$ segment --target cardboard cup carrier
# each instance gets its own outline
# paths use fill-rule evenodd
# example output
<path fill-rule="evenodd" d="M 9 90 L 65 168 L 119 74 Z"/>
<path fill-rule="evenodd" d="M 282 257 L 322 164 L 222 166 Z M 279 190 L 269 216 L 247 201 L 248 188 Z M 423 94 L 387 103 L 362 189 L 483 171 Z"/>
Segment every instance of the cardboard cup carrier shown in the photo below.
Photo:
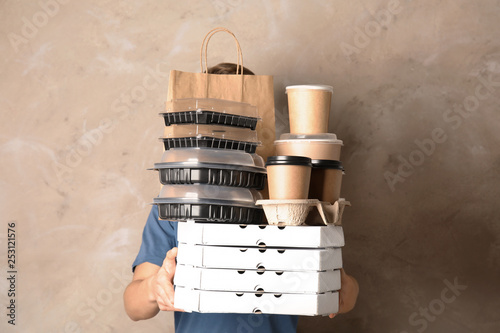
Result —
<path fill-rule="evenodd" d="M 307 199 L 309 190 L 312 163 L 310 158 L 302 156 L 272 156 L 267 159 L 266 168 L 267 168 L 269 195 L 271 200 L 300 199 Z"/>
<path fill-rule="evenodd" d="M 288 96 L 289 119 L 290 125 L 290 132 L 297 134 L 305 134 L 328 133 L 329 115 L 333 91 L 333 87 L 325 85 L 295 85 L 286 87 L 286 92 Z"/>

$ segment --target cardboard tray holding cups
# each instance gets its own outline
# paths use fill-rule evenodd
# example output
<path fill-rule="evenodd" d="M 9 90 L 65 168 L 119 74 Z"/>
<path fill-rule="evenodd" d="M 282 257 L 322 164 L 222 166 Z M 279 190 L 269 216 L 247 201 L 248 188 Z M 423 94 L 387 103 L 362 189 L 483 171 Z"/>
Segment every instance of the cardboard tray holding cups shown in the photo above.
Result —
<path fill-rule="evenodd" d="M 253 313 L 272 314 L 305 315 L 311 316 L 318 315 L 325 315 L 338 312 L 339 299 L 338 292 L 328 292 L 316 294 L 257 293 L 241 292 L 199 290 L 177 287 L 175 293 L 174 300 L 175 306 L 189 312 L 194 311 L 208 313 Z"/>
<path fill-rule="evenodd" d="M 256 247 L 234 246 L 220 246 L 198 245 L 179 243 L 177 262 L 180 264 L 209 268 L 223 268 L 243 270 L 249 269 L 295 271 L 317 271 L 338 269 L 342 267 L 342 259 L 341 248 L 320 248 L 314 249 L 292 248 L 272 248 L 268 247 L 262 248 Z"/>
<path fill-rule="evenodd" d="M 177 287 L 183 287 L 191 289 L 244 292 L 262 292 L 285 293 L 319 293 L 339 290 L 341 286 L 340 270 L 316 271 L 279 271 L 248 269 L 242 270 L 211 268 L 204 268 L 178 264 L 176 268 L 174 283 Z"/>
<path fill-rule="evenodd" d="M 178 224 L 178 242 L 199 245 L 232 246 L 248 246 L 291 248 L 316 248 L 343 247 L 345 244 L 344 239 L 343 228 L 332 224 L 320 226 L 289 226 L 267 225 L 245 225 L 209 223 L 198 223 L 189 222 Z"/>
<path fill-rule="evenodd" d="M 273 200 L 259 200 L 255 203 L 262 206 L 269 224 L 274 225 L 290 225 L 294 226 L 305 225 L 326 225 L 330 224 L 337 225 L 342 225 L 342 217 L 345 206 L 350 206 L 350 202 L 342 198 L 333 204 L 326 202 L 322 202 L 316 199 Z"/>

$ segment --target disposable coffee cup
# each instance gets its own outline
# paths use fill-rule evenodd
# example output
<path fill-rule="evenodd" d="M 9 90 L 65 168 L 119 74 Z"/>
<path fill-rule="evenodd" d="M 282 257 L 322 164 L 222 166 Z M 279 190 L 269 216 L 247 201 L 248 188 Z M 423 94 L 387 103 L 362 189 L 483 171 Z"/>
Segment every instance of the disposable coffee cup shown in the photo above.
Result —
<path fill-rule="evenodd" d="M 286 87 L 286 93 L 288 97 L 289 120 L 290 126 L 290 133 L 301 134 L 308 134 L 327 133 L 328 129 L 330 109 L 333 91 L 333 87 L 326 85 L 295 85 Z"/>
<path fill-rule="evenodd" d="M 332 204 L 340 198 L 341 187 L 343 171 L 344 170 L 341 162 L 337 160 L 312 160 L 312 166 L 311 179 L 309 193 L 309 199 L 318 199 L 318 200 L 332 203 Z"/>
<path fill-rule="evenodd" d="M 314 159 L 323 160 L 340 160 L 341 148 L 343 146 L 343 142 L 337 139 L 336 135 L 332 133 L 314 134 L 299 134 L 285 133 L 280 136 L 280 140 L 274 142 L 277 155 L 304 156 Z"/>
<path fill-rule="evenodd" d="M 312 163 L 310 158 L 301 156 L 272 156 L 267 159 L 266 164 L 269 194 L 270 200 L 303 199 L 307 199 L 308 197 Z"/>

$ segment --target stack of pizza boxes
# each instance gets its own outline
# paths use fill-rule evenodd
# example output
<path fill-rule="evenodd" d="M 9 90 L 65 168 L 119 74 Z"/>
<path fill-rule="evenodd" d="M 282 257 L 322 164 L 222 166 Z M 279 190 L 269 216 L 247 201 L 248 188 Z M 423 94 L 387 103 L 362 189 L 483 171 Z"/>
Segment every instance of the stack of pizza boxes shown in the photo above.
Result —
<path fill-rule="evenodd" d="M 209 313 L 249 313 L 315 315 L 325 315 L 338 312 L 338 292 L 340 288 L 341 248 L 344 244 L 344 236 L 340 221 L 345 201 L 326 202 L 318 190 L 308 187 L 304 198 L 276 197 L 276 181 L 289 183 L 277 186 L 282 189 L 290 188 L 289 193 L 294 193 L 293 186 L 305 180 L 291 178 L 283 180 L 284 173 L 293 178 L 298 175 L 284 169 L 268 180 L 270 200 L 263 200 L 259 192 L 266 184 L 266 178 L 271 170 L 276 174 L 274 160 L 280 160 L 279 156 L 308 157 L 296 149 L 304 142 L 325 139 L 319 134 L 293 133 L 286 135 L 275 142 L 276 150 L 281 155 L 268 158 L 266 165 L 254 152 L 258 142 L 254 125 L 258 120 L 256 109 L 253 118 L 249 113 L 253 106 L 247 104 L 218 100 L 175 100 L 167 104 L 167 112 L 162 113 L 165 120 L 165 151 L 162 162 L 155 165 L 163 185 L 160 195 L 153 202 L 158 205 L 160 219 L 178 221 L 178 253 L 175 280 L 175 307 L 190 311 Z M 327 139 L 336 143 L 328 148 L 322 146 L 323 151 L 334 150 L 339 153 L 339 141 L 327 135 Z M 313 159 L 309 158 L 309 170 L 308 185 L 313 183 Z M 236 117 L 234 121 L 218 121 L 222 118 Z M 317 167 L 323 175 L 325 161 Z M 224 104 L 227 108 L 215 107 Z M 292 125 L 292 114 L 290 110 L 290 121 Z"/>
<path fill-rule="evenodd" d="M 341 226 L 302 226 L 207 224 L 188 222 L 179 224 L 178 232 L 179 246 L 178 259 L 175 277 L 175 307 L 189 311 L 227 313 L 251 313 L 313 315 L 324 315 L 338 312 L 338 291 L 340 287 L 340 273 L 338 269 L 342 267 L 341 248 L 345 244 Z"/>

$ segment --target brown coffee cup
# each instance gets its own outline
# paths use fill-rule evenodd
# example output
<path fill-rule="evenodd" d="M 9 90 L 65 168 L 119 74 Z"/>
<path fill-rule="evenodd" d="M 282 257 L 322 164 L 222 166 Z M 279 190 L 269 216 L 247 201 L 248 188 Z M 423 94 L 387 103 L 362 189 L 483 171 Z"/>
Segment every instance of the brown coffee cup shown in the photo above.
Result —
<path fill-rule="evenodd" d="M 336 135 L 332 133 L 312 134 L 314 135 L 299 134 L 285 133 L 280 136 L 280 140 L 275 140 L 276 155 L 281 155 L 304 156 L 312 158 L 310 159 L 327 160 L 340 160 L 341 149 L 343 142 L 337 139 Z"/>
<path fill-rule="evenodd" d="M 341 162 L 337 160 L 312 160 L 312 166 L 311 179 L 309 193 L 309 199 L 318 199 L 318 200 L 332 203 L 332 204 L 340 198 L 341 187 L 343 171 L 343 167 Z"/>
<path fill-rule="evenodd" d="M 266 163 L 269 194 L 270 200 L 303 199 L 307 199 L 308 197 L 311 172 L 311 159 L 303 156 L 272 156 L 267 159 Z"/>
<path fill-rule="evenodd" d="M 304 134 L 327 133 L 328 129 L 330 109 L 333 91 L 333 87 L 325 85 L 295 85 L 286 87 L 286 91 L 288 98 L 288 102 L 290 129 L 290 133 Z"/>

